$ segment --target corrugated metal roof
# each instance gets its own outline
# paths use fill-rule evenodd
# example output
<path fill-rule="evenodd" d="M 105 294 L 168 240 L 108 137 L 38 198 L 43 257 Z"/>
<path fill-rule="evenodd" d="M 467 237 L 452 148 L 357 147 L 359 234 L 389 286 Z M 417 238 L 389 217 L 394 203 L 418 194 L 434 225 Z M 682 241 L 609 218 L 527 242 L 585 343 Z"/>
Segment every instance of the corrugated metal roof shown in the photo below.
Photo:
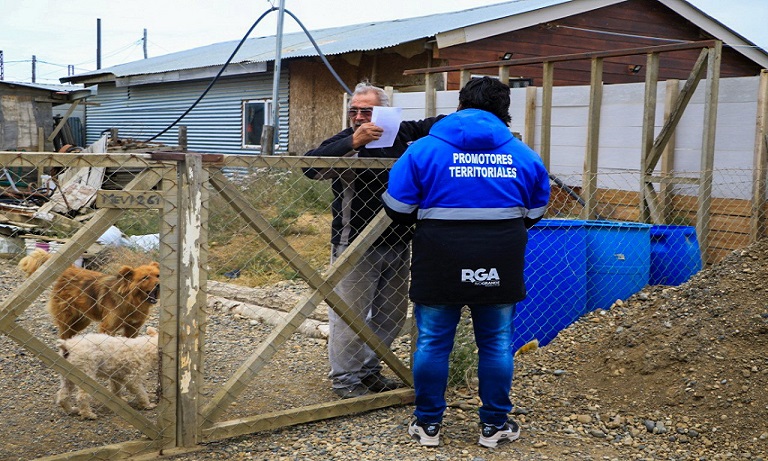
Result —
<path fill-rule="evenodd" d="M 434 36 L 440 33 L 501 18 L 525 13 L 571 1 L 567 0 L 515 0 L 509 2 L 454 12 L 390 21 L 367 23 L 310 31 L 324 55 L 333 55 L 351 52 L 381 49 L 416 40 Z M 79 74 L 75 78 L 107 74 L 112 74 L 119 77 L 219 66 L 226 62 L 239 41 L 228 41 Z M 267 62 L 275 60 L 275 36 L 247 39 L 231 63 L 258 62 Z M 311 42 L 302 31 L 283 35 L 283 59 L 314 56 L 318 55 Z"/>
<path fill-rule="evenodd" d="M 80 91 L 84 89 L 83 85 L 60 84 L 38 83 L 8 81 L 0 80 L 0 84 L 23 86 L 24 87 L 53 92 L 60 92 L 67 93 Z"/>

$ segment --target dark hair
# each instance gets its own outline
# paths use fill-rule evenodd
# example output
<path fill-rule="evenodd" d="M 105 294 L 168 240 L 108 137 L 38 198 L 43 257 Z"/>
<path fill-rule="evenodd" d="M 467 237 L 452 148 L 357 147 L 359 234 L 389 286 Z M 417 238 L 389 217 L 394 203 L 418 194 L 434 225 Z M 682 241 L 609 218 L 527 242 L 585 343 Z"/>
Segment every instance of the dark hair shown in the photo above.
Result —
<path fill-rule="evenodd" d="M 486 76 L 484 77 L 471 79 L 460 91 L 459 96 L 459 110 L 472 108 L 484 110 L 493 113 L 508 126 L 511 122 L 511 118 L 509 114 L 510 100 L 510 87 L 499 80 Z"/>

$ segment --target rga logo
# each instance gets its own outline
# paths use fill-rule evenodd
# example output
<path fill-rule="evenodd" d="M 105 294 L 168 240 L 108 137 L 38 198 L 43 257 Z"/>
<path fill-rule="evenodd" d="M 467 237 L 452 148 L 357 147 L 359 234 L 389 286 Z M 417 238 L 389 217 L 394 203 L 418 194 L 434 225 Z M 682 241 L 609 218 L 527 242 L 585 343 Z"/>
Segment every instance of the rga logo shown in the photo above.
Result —
<path fill-rule="evenodd" d="M 500 285 L 500 279 L 496 268 L 491 268 L 487 270 L 484 268 L 480 268 L 475 270 L 471 269 L 461 269 L 461 281 L 472 283 L 473 285 L 491 287 Z"/>

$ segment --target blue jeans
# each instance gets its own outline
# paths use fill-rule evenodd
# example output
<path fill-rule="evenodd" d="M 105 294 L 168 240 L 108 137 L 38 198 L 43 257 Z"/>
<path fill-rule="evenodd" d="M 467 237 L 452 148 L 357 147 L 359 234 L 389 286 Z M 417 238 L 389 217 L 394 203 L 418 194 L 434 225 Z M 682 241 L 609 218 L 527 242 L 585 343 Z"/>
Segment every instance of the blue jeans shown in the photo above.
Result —
<path fill-rule="evenodd" d="M 416 398 L 414 415 L 423 423 L 441 423 L 446 407 L 445 395 L 449 371 L 449 356 L 453 347 L 457 325 L 461 317 L 461 305 L 432 305 L 414 304 L 414 314 L 418 329 L 418 337 L 414 354 L 413 372 Z M 512 339 L 514 327 L 515 304 L 500 304 L 496 305 L 470 305 L 475 338 L 479 353 L 478 375 L 479 383 L 479 396 L 482 402 L 479 414 L 481 423 L 499 425 L 505 423 L 512 406 L 509 396 L 512 382 L 514 364 L 513 360 Z"/>

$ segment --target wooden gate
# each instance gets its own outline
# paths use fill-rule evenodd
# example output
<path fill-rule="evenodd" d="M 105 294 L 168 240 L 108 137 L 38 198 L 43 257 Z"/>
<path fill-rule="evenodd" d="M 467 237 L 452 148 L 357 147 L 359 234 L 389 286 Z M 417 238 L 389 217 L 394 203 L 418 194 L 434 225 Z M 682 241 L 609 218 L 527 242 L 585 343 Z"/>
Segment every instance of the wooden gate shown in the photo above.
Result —
<path fill-rule="evenodd" d="M 234 436 L 412 402 L 413 390 L 408 388 L 346 400 L 328 402 L 230 420 L 224 420 L 224 413 L 307 317 L 324 301 L 370 346 L 403 382 L 412 386 L 411 372 L 344 302 L 333 290 L 334 286 L 389 224 L 389 219 L 382 211 L 334 264 L 324 272 L 306 261 L 224 173 L 229 168 L 299 170 L 304 167 L 365 168 L 389 168 L 392 160 L 205 155 L 172 153 L 106 155 L 96 154 L 0 153 L 0 164 L 42 169 L 104 167 L 108 169 L 131 170 L 133 177 L 121 190 L 98 190 L 96 198 L 96 211 L 41 268 L 4 299 L 0 308 L 0 332 L 22 346 L 55 372 L 65 374 L 102 404 L 141 433 L 142 439 L 53 456 L 45 459 L 121 459 L 142 454 L 173 454 L 196 450 L 200 444 Z M 62 358 L 56 350 L 15 321 L 74 261 L 127 211 L 137 209 L 157 209 L 161 218 L 159 259 L 161 272 L 159 325 L 161 358 L 159 381 L 160 396 L 156 420 L 152 420 L 132 407 L 101 384 Z M 226 382 L 207 398 L 202 391 L 208 276 L 208 218 L 211 193 L 219 196 L 310 286 L 310 294 L 301 300 Z"/>

